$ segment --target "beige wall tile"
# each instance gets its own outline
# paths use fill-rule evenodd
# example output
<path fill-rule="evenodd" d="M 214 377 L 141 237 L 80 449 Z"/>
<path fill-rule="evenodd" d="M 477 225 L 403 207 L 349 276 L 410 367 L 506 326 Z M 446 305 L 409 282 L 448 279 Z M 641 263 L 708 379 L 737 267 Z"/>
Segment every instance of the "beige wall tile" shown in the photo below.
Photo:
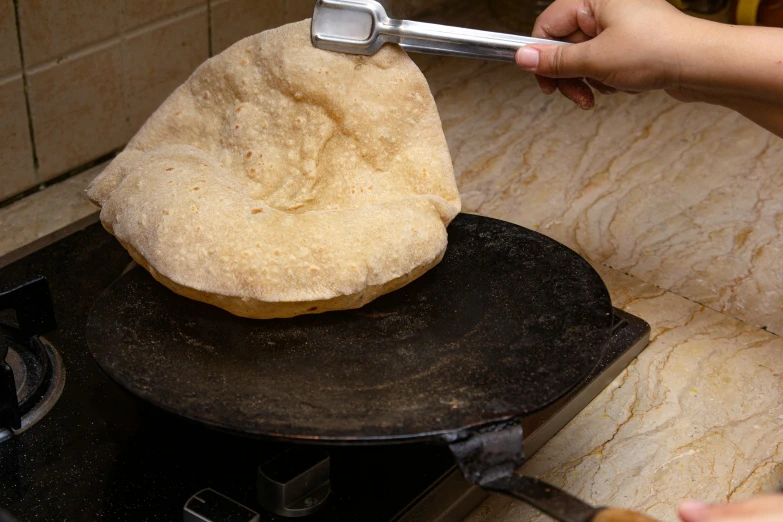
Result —
<path fill-rule="evenodd" d="M 99 209 L 88 200 L 84 193 L 90 182 L 106 167 L 107 163 L 103 163 L 63 181 L 49 186 L 7 206 L 0 208 L 0 256 L 0 269 L 18 259 L 47 246 L 76 230 L 97 220 Z"/>
<path fill-rule="evenodd" d="M 20 70 L 21 66 L 14 9 L 12 0 L 0 0 L 0 76 L 16 72 Z"/>
<path fill-rule="evenodd" d="M 152 21 L 160 19 L 199 5 L 203 6 L 207 6 L 207 0 L 125 0 L 123 19 L 123 27 L 126 29 L 133 29 Z"/>
<path fill-rule="evenodd" d="M 33 162 L 33 155 L 29 132 L 29 128 L 24 96 L 23 80 L 19 75 L 0 85 L 0 134 L 0 166 L 0 201 L 36 185 L 36 179 Z"/>
<path fill-rule="evenodd" d="M 285 23 L 290 23 L 313 17 L 312 16 L 315 4 L 315 0 L 286 0 Z"/>
<path fill-rule="evenodd" d="M 122 60 L 120 42 L 69 59 L 50 67 L 28 74 L 28 92 L 41 180 L 46 180 L 120 147 L 128 140 L 129 132 L 124 108 L 122 78 Z"/>
<path fill-rule="evenodd" d="M 20 0 L 19 5 L 19 20 L 26 67 L 34 66 L 53 58 L 59 58 L 88 44 L 102 41 L 119 33 L 123 0 Z"/>
<path fill-rule="evenodd" d="M 209 57 L 207 6 L 197 11 L 177 18 L 128 38 L 124 43 L 125 63 L 125 100 L 131 131 L 135 132 L 170 93 L 186 80 L 195 68 Z"/>
<path fill-rule="evenodd" d="M 213 54 L 218 54 L 240 39 L 265 30 L 279 26 L 283 23 L 284 7 L 283 0 L 215 0 L 211 1 L 212 47 Z"/>

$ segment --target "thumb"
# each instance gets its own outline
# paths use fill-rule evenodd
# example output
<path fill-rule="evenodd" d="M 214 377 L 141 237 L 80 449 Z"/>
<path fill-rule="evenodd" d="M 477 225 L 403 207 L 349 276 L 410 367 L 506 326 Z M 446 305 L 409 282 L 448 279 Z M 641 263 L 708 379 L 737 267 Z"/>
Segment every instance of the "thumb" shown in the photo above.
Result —
<path fill-rule="evenodd" d="M 592 77 L 592 68 L 588 58 L 590 47 L 590 41 L 575 44 L 561 45 L 554 44 L 550 45 L 542 44 L 524 46 L 516 52 L 516 63 L 524 69 L 542 76 L 553 78 L 571 78 Z"/>

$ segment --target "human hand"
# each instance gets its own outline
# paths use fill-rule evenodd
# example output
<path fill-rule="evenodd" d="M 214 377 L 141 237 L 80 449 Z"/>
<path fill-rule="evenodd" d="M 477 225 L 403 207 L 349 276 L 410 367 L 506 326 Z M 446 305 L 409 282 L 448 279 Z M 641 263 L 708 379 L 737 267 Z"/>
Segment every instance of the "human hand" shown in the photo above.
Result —
<path fill-rule="evenodd" d="M 698 502 L 688 501 L 682 503 L 679 510 L 679 515 L 683 522 L 783 522 L 783 494 L 759 496 L 746 501 L 728 504 L 710 505 Z"/>
<path fill-rule="evenodd" d="M 517 63 L 526 70 L 535 73 L 542 90 L 547 94 L 559 91 L 583 109 L 594 107 L 595 97 L 591 88 L 609 95 L 619 90 L 634 93 L 661 88 L 677 100 L 688 102 L 705 102 L 724 106 L 736 111 L 783 138 L 783 30 L 778 28 L 732 26 L 694 18 L 682 13 L 664 0 L 556 0 L 539 16 L 532 33 L 534 37 L 570 41 L 570 46 L 539 44 L 522 47 L 516 54 Z"/>
<path fill-rule="evenodd" d="M 683 85 L 683 68 L 688 66 L 684 59 L 685 51 L 693 47 L 700 37 L 714 29 L 713 24 L 687 16 L 663 0 L 557 0 L 537 18 L 532 35 L 539 38 L 566 40 L 577 44 L 569 46 L 532 45 L 521 48 L 517 54 L 517 64 L 536 74 L 542 90 L 549 95 L 557 89 L 582 108 L 591 108 L 594 103 L 594 95 L 588 84 L 601 93 L 608 94 L 620 90 L 634 93 L 655 89 L 668 89 L 676 98 L 681 87 L 685 87 L 681 98 L 693 97 L 688 86 Z"/>

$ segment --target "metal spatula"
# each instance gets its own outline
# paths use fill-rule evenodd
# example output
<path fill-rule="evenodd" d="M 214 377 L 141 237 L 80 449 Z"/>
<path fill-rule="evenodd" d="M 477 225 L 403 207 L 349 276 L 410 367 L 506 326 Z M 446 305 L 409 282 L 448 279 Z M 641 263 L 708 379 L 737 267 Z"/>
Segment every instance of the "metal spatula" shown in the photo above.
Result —
<path fill-rule="evenodd" d="M 426 23 L 390 19 L 382 5 L 375 0 L 317 0 L 312 21 L 311 36 L 313 45 L 321 49 L 354 54 L 373 55 L 386 43 L 396 43 L 407 51 L 440 55 L 477 58 L 513 62 L 516 51 L 525 45 L 542 43 L 549 44 L 565 44 L 556 41 Z"/>

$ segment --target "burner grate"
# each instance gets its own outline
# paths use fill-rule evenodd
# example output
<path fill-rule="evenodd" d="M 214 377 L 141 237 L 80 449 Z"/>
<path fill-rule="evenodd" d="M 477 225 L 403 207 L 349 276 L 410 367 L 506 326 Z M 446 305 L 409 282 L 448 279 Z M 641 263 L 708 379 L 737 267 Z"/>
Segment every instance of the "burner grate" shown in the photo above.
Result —
<path fill-rule="evenodd" d="M 6 321 L 11 324 L 0 323 L 0 442 L 32 425 L 49 411 L 61 393 L 64 382 L 64 373 L 61 360 L 53 347 L 40 338 L 40 334 L 50 331 L 56 327 L 49 289 L 45 278 L 36 278 L 27 283 L 0 294 L 0 307 L 4 312 L 13 311 L 15 321 Z"/>

